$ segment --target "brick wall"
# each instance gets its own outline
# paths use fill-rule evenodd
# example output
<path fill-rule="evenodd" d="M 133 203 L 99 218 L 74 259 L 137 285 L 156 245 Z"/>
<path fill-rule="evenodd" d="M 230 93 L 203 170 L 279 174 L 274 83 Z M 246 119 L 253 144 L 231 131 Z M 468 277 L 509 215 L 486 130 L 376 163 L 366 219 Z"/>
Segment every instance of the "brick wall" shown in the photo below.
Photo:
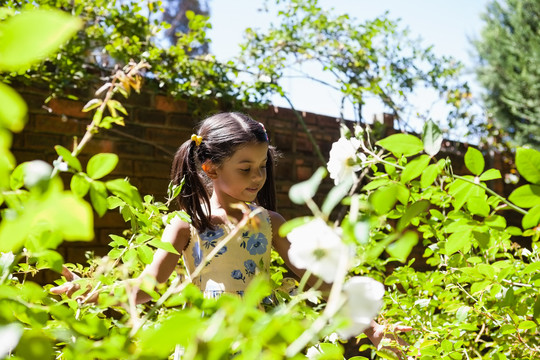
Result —
<path fill-rule="evenodd" d="M 145 93 L 133 95 L 123 102 L 129 114 L 125 120 L 126 126 L 117 126 L 109 130 L 102 130 L 85 148 L 79 157 L 84 167 L 91 156 L 100 152 L 115 152 L 120 160 L 110 178 L 128 177 L 141 193 L 154 195 L 157 200 L 164 201 L 169 180 L 170 167 L 174 153 L 179 145 L 190 137 L 196 124 L 213 111 L 199 117 L 191 114 L 201 113 L 199 106 L 191 102 L 176 100 L 158 94 Z M 81 138 L 91 120 L 90 114 L 81 112 L 86 101 L 54 99 L 44 106 L 44 99 L 50 94 L 45 90 L 21 87 L 19 91 L 29 105 L 28 122 L 23 132 L 15 135 L 12 150 L 18 163 L 31 160 L 40 159 L 50 163 L 57 158 L 54 146 L 58 144 L 72 150 L 74 141 Z M 288 197 L 289 186 L 308 178 L 321 164 L 315 155 L 312 146 L 291 109 L 271 107 L 265 110 L 246 111 L 253 117 L 264 124 L 272 142 L 283 155 L 279 160 L 276 175 L 277 200 L 280 213 L 287 219 L 308 213 L 307 208 L 292 205 Z M 84 253 L 89 250 L 103 256 L 108 250 L 105 245 L 110 241 L 108 234 L 119 234 L 128 227 L 117 212 L 109 211 L 103 217 L 95 216 L 96 240 L 90 243 L 85 242 L 65 243 L 61 251 L 68 262 L 85 262 Z M 331 145 L 339 136 L 339 127 L 335 119 L 310 113 L 303 113 L 303 117 L 325 156 L 329 153 Z M 327 182 L 322 185 L 321 194 L 325 194 L 332 184 Z"/>
<path fill-rule="evenodd" d="M 117 126 L 109 130 L 103 130 L 88 144 L 79 157 L 84 167 L 90 156 L 100 152 L 115 152 L 121 160 L 111 177 L 129 177 L 132 183 L 139 188 L 142 195 L 153 194 L 157 200 L 164 201 L 169 178 L 170 165 L 174 153 L 179 145 L 190 137 L 196 124 L 213 111 L 209 105 L 173 99 L 156 93 L 134 94 L 123 102 L 128 112 L 125 127 Z M 75 138 L 81 138 L 91 120 L 89 114 L 80 112 L 86 102 L 61 99 L 54 99 L 44 107 L 44 100 L 50 94 L 45 90 L 23 87 L 18 89 L 29 105 L 28 123 L 22 133 L 15 135 L 12 150 L 18 163 L 31 160 L 41 159 L 50 163 L 57 158 L 54 146 L 58 144 L 72 150 Z M 272 142 L 283 155 L 279 160 L 276 175 L 278 210 L 287 219 L 310 213 L 305 207 L 293 205 L 288 198 L 288 191 L 293 184 L 308 179 L 321 164 L 314 152 L 313 148 L 295 115 L 290 109 L 271 107 L 265 110 L 246 111 L 253 117 L 264 124 Z M 96 240 L 90 243 L 83 242 L 67 243 L 60 250 L 68 262 L 85 262 L 84 253 L 89 250 L 103 256 L 108 250 L 109 234 L 119 234 L 128 227 L 117 212 L 109 211 L 104 217 L 95 216 Z M 339 138 L 339 127 L 336 119 L 311 113 L 302 113 L 303 118 L 320 148 L 323 155 L 328 156 L 332 143 Z M 445 141 L 439 158 L 449 156 L 452 160 L 454 171 L 459 174 L 467 173 L 462 161 L 468 144 Z M 386 115 L 376 120 L 382 123 L 387 136 L 393 132 L 393 117 Z M 504 170 L 500 154 L 495 154 L 487 159 L 487 166 Z M 498 193 L 508 194 L 511 190 L 501 181 L 489 182 Z M 319 194 L 323 198 L 333 184 L 328 180 L 322 184 Z M 419 255 L 424 251 L 419 248 L 414 251 Z M 200 116 L 192 115 L 206 112 Z"/>

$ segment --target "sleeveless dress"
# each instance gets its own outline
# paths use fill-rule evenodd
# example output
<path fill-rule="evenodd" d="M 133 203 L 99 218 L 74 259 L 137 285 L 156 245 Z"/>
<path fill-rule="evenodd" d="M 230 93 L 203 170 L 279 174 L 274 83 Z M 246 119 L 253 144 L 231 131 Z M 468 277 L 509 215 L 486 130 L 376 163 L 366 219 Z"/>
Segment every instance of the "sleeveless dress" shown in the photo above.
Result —
<path fill-rule="evenodd" d="M 258 225 L 256 229 L 251 226 L 241 229 L 237 237 L 230 240 L 206 265 L 200 274 L 190 280 L 204 293 L 205 297 L 212 298 L 220 296 L 224 292 L 242 295 L 250 281 L 256 274 L 261 273 L 268 274 L 271 259 L 272 237 L 272 229 L 271 220 L 267 210 L 260 207 L 261 212 L 256 215 L 258 219 Z M 189 276 L 190 276 L 211 251 L 235 228 L 234 224 L 220 224 L 211 229 L 207 229 L 203 231 L 197 231 L 192 225 L 190 241 L 183 253 L 183 260 Z M 253 211 L 257 206 L 250 205 Z"/>

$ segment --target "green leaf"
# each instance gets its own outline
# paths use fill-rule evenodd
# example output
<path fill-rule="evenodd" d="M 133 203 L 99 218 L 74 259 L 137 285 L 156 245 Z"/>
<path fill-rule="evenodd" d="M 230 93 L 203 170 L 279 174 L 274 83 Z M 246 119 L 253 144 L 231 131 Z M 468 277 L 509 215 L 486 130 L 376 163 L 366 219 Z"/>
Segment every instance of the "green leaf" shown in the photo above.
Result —
<path fill-rule="evenodd" d="M 534 149 L 518 148 L 516 155 L 516 166 L 518 171 L 521 176 L 525 178 L 529 182 L 535 184 L 540 185 L 540 151 Z"/>
<path fill-rule="evenodd" d="M 509 200 L 516 205 L 523 208 L 528 208 L 540 205 L 540 186 L 527 184 L 528 185 L 523 185 L 514 190 L 509 196 L 508 199 Z"/>
<path fill-rule="evenodd" d="M 346 179 L 342 182 L 332 188 L 328 194 L 321 208 L 322 212 L 327 215 L 330 215 L 335 206 L 339 204 L 343 198 L 347 195 L 352 186 L 354 182 L 354 178 L 350 178 Z"/>
<path fill-rule="evenodd" d="M 464 158 L 465 164 L 468 170 L 473 174 L 477 176 L 483 172 L 485 164 L 484 158 L 481 152 L 473 147 L 469 147 L 466 153 Z"/>
<path fill-rule="evenodd" d="M 522 219 L 522 225 L 524 229 L 527 229 L 535 227 L 539 225 L 540 223 L 540 205 L 536 205 L 527 212 Z"/>
<path fill-rule="evenodd" d="M 415 155 L 421 152 L 424 148 L 422 141 L 418 138 L 412 135 L 406 134 L 394 134 L 381 140 L 376 142 L 376 145 L 378 145 L 393 153 L 398 157 L 402 155 L 406 156 L 410 156 Z"/>
<path fill-rule="evenodd" d="M 24 127 L 26 122 L 27 106 L 22 97 L 14 90 L 10 87 L 0 82 L 0 105 L 0 127 L 6 128 L 14 132 L 20 132 Z M 1 60 L 1 52 L 0 54 L 0 62 Z M 0 42 L 2 38 L 0 35 Z"/>
<path fill-rule="evenodd" d="M 6 20 L 0 24 L 0 71 L 23 71 L 29 69 L 31 65 L 44 59 L 53 54 L 57 49 L 74 35 L 78 29 L 82 28 L 82 21 L 78 18 L 72 16 L 65 12 L 53 9 L 44 10 L 42 9 L 35 9 L 22 12 Z"/>
<path fill-rule="evenodd" d="M 103 216 L 106 212 L 108 208 L 107 199 L 107 191 L 104 183 L 99 181 L 93 181 L 90 186 L 90 196 L 91 202 L 95 210 L 99 216 Z"/>
<path fill-rule="evenodd" d="M 521 322 L 520 323 L 518 327 L 519 330 L 526 330 L 536 328 L 536 326 L 537 326 L 535 322 L 530 320 L 526 320 Z"/>
<path fill-rule="evenodd" d="M 435 180 L 440 173 L 439 165 L 435 164 L 430 164 L 422 173 L 420 183 L 422 188 L 424 189 L 432 185 Z"/>
<path fill-rule="evenodd" d="M 55 208 L 50 210 L 51 218 L 51 222 L 53 217 L 57 227 L 61 230 L 62 235 L 65 240 L 74 241 L 88 241 L 93 240 L 94 236 L 93 221 L 93 216 L 91 207 L 87 202 L 65 191 L 62 196 L 54 201 L 54 205 L 49 206 Z"/>
<path fill-rule="evenodd" d="M 153 252 L 150 247 L 146 245 L 142 245 L 137 247 L 137 253 L 139 257 L 140 260 L 145 264 L 149 264 L 152 262 L 154 253 Z"/>
<path fill-rule="evenodd" d="M 409 224 L 411 220 L 427 210 L 429 208 L 430 202 L 427 200 L 419 200 L 409 206 L 403 215 L 398 222 L 397 227 L 397 231 L 401 231 Z"/>
<path fill-rule="evenodd" d="M 138 209 L 143 209 L 142 199 L 136 187 L 132 186 L 127 180 L 121 179 L 114 179 L 116 180 L 107 181 L 106 186 L 109 191 L 123 200 L 129 205 Z"/>
<path fill-rule="evenodd" d="M 490 207 L 487 203 L 485 196 L 471 196 L 467 201 L 467 207 L 470 212 L 475 215 L 483 216 L 484 217 L 488 216 L 490 211 Z"/>
<path fill-rule="evenodd" d="M 174 254 L 180 255 L 178 251 L 176 250 L 172 244 L 168 242 L 164 242 L 158 239 L 155 238 L 148 242 L 148 244 L 160 249 L 161 249 Z"/>
<path fill-rule="evenodd" d="M 99 179 L 109 174 L 116 166 L 118 162 L 118 156 L 113 153 L 100 153 L 93 156 L 89 161 L 87 165 L 87 171 L 88 175 L 93 179 Z"/>
<path fill-rule="evenodd" d="M 397 200 L 397 192 L 398 190 L 397 185 L 393 184 L 391 185 L 382 187 L 376 190 L 369 198 L 370 203 L 371 203 L 374 209 L 379 215 L 386 214 L 393 208 Z"/>
<path fill-rule="evenodd" d="M 422 155 L 416 158 L 411 161 L 406 165 L 404 170 L 403 170 L 400 182 L 404 184 L 416 178 L 421 175 L 428 165 L 431 158 L 427 155 Z"/>
<path fill-rule="evenodd" d="M 386 252 L 399 261 L 405 263 L 409 255 L 413 248 L 418 242 L 418 234 L 415 232 L 409 231 L 404 234 L 396 241 L 392 243 L 386 248 Z"/>
<path fill-rule="evenodd" d="M 460 250 L 462 250 L 470 243 L 471 239 L 471 230 L 462 231 L 456 232 L 452 234 L 448 237 L 445 245 L 446 255 L 450 255 Z"/>
<path fill-rule="evenodd" d="M 63 161 L 64 161 L 72 168 L 79 172 L 81 172 L 82 171 L 82 167 L 79 160 L 75 157 L 72 154 L 69 150 L 60 145 L 55 145 L 55 149 L 58 155 L 62 157 Z"/>
<path fill-rule="evenodd" d="M 485 224 L 492 228 L 503 230 L 505 229 L 507 224 L 505 218 L 499 215 L 491 215 L 485 219 Z"/>
<path fill-rule="evenodd" d="M 73 193 L 82 198 L 83 197 L 87 194 L 90 188 L 90 183 L 86 177 L 84 175 L 80 174 L 75 174 L 72 178 L 70 183 L 70 187 Z"/>
<path fill-rule="evenodd" d="M 479 177 L 480 181 L 486 181 L 490 180 L 499 179 L 501 178 L 501 174 L 499 170 L 495 169 L 490 169 L 486 171 Z"/>
<path fill-rule="evenodd" d="M 453 196 L 453 204 L 455 209 L 458 210 L 464 205 L 471 196 L 480 196 L 485 194 L 484 190 L 472 183 L 459 179 L 458 179 L 451 183 L 448 189 L 448 193 Z M 469 177 L 465 176 L 467 178 L 473 178 Z"/>
<path fill-rule="evenodd" d="M 309 200 L 315 195 L 320 184 L 327 174 L 327 170 L 321 166 L 312 176 L 311 178 L 303 182 L 301 182 L 292 186 L 289 191 L 289 196 L 292 202 L 300 205 L 304 204 Z"/>
<path fill-rule="evenodd" d="M 534 304 L 533 309 L 533 316 L 537 321 L 540 320 L 540 296 L 537 296 L 537 298 Z"/>
<path fill-rule="evenodd" d="M 431 157 L 435 156 L 440 150 L 443 139 L 442 133 L 440 129 L 432 120 L 428 120 L 424 125 L 422 139 L 424 146 L 424 151 Z"/>
<path fill-rule="evenodd" d="M 13 171 L 10 177 L 10 188 L 13 190 L 17 190 L 23 187 L 24 185 L 24 181 L 25 169 L 26 163 L 21 163 L 23 164 L 18 165 Z"/>

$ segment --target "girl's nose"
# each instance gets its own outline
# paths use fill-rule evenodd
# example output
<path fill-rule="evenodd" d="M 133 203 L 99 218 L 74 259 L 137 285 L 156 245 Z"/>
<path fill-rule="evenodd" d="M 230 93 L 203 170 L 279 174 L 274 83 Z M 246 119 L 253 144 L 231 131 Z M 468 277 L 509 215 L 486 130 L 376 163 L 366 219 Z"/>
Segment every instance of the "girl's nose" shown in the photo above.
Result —
<path fill-rule="evenodd" d="M 265 173 L 265 169 L 261 168 L 259 168 L 255 170 L 253 175 L 253 179 L 261 179 L 263 178 Z"/>

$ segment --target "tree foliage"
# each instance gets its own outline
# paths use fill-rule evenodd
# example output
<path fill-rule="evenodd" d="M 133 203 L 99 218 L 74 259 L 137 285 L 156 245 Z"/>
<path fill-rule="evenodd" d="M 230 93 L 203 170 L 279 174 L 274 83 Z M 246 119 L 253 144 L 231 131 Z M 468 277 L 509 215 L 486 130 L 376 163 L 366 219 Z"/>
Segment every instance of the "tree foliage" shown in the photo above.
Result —
<path fill-rule="evenodd" d="M 533 0 L 500 0 L 490 2 L 483 17 L 485 23 L 480 39 L 474 42 L 480 61 L 477 70 L 479 81 L 486 90 L 485 103 L 499 127 L 506 130 L 516 144 L 529 145 L 538 149 L 540 145 L 540 90 L 538 85 L 540 77 L 537 65 L 540 60 L 540 26 L 538 20 L 540 16 L 540 2 Z"/>
<path fill-rule="evenodd" d="M 290 100 L 282 86 L 284 78 L 305 78 L 332 88 L 342 94 L 341 111 L 346 103 L 353 104 L 358 120 L 362 120 L 361 110 L 367 99 L 377 99 L 385 105 L 385 110 L 394 115 L 402 129 L 420 131 L 411 125 L 416 120 L 428 120 L 430 113 L 419 113 L 418 109 L 411 109 L 410 98 L 420 89 L 428 88 L 439 95 L 439 100 L 450 105 L 452 110 L 447 120 L 451 125 L 454 120 L 462 120 L 471 116 L 467 114 L 470 93 L 467 84 L 460 81 L 458 75 L 462 67 L 460 63 L 449 57 L 437 57 L 430 47 L 422 46 L 420 39 L 415 39 L 395 21 L 384 15 L 372 20 L 360 22 L 346 14 L 338 15 L 321 8 L 316 0 L 302 1 L 277 1 L 276 18 L 268 30 L 248 29 L 240 60 L 255 77 L 254 87 L 265 92 L 270 89 L 269 95 L 278 94 Z M 315 68 L 323 74 L 315 77 L 311 72 Z"/>

